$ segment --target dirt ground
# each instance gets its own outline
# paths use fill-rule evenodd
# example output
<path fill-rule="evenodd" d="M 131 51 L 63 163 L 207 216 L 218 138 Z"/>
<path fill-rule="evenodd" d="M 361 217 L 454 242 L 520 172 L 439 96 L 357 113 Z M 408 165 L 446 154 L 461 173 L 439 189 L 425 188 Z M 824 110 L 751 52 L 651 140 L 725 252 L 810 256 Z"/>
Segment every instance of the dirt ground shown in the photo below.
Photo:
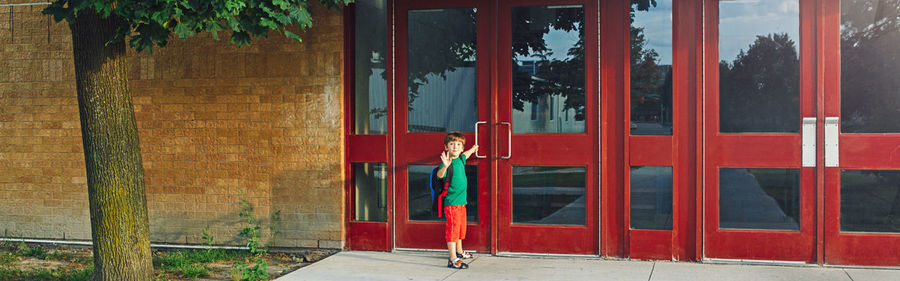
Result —
<path fill-rule="evenodd" d="M 31 252 L 16 249 L 11 243 L 6 243 L 6 247 L 0 247 L 0 256 L 6 260 L 0 262 L 0 268 L 13 268 L 25 271 L 44 269 L 48 270 L 67 269 L 75 272 L 93 264 L 92 251 L 89 246 L 47 245 L 27 244 Z M 296 250 L 289 252 L 271 252 L 260 257 L 266 260 L 269 278 L 274 279 L 329 256 L 337 251 L 334 250 L 307 249 L 309 250 Z M 242 259 L 221 261 L 204 264 L 209 272 L 209 276 L 192 279 L 181 276 L 178 272 L 164 271 L 159 268 L 155 268 L 154 280 L 240 280 L 236 270 L 232 267 L 234 263 L 242 262 L 253 266 L 258 258 L 244 258 Z M 175 249 L 154 249 L 154 256 L 164 255 L 175 251 Z M 43 251 L 35 251 L 39 246 Z"/>

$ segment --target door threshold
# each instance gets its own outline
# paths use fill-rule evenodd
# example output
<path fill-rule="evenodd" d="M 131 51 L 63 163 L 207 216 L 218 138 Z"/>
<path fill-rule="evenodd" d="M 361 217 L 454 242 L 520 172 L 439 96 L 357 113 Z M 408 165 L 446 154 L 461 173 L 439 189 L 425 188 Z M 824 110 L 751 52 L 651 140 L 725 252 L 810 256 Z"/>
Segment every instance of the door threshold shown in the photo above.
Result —
<path fill-rule="evenodd" d="M 409 253 L 422 252 L 446 252 L 449 250 L 445 249 L 430 249 L 410 248 L 393 248 L 395 249 L 391 252 L 405 252 Z M 464 250 L 470 253 L 479 253 L 478 251 L 472 250 Z"/>
<path fill-rule="evenodd" d="M 495 256 L 502 257 L 507 257 L 530 258 L 575 258 L 598 259 L 602 259 L 601 255 L 595 255 L 573 254 L 562 254 L 540 253 L 534 253 L 512 252 L 498 252 Z"/>
<path fill-rule="evenodd" d="M 781 266 L 804 267 L 814 267 L 818 266 L 817 264 L 798 261 L 765 260 L 741 259 L 706 258 L 704 258 L 700 261 L 704 263 L 715 264 L 724 264 L 747 265 L 760 265 Z"/>

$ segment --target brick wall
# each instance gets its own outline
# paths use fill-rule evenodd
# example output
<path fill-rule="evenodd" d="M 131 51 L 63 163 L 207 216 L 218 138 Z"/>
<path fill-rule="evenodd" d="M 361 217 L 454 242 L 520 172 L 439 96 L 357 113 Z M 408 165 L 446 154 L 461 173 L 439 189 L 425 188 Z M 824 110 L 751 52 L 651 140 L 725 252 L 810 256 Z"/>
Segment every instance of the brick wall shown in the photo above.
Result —
<path fill-rule="evenodd" d="M 231 47 L 224 32 L 218 42 L 205 35 L 186 40 L 173 39 L 166 48 L 154 50 L 153 54 L 130 52 L 129 71 L 144 164 L 152 242 L 161 243 L 200 243 L 202 229 L 209 224 L 217 243 L 240 244 L 235 235 L 244 224 L 238 215 L 241 197 L 254 205 L 254 215 L 263 221 L 264 236 L 269 236 L 270 215 L 279 210 L 281 217 L 273 246 L 341 248 L 343 235 L 342 48 L 342 15 L 318 6 L 314 8 L 314 27 L 303 36 L 303 43 L 297 44 L 276 33 L 245 48 Z M 51 23 L 50 18 L 39 13 L 43 6 L 0 8 L 0 138 L 0 236 L 90 240 L 90 224 L 69 31 L 65 23 Z M 14 11 L 10 30 L 10 8 Z"/>

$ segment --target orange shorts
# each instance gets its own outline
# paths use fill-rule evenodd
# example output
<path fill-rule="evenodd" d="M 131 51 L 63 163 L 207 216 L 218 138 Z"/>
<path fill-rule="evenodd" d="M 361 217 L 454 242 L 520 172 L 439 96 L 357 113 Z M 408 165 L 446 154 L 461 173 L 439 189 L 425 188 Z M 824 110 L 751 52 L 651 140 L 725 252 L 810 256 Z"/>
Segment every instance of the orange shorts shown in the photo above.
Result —
<path fill-rule="evenodd" d="M 443 206 L 443 213 L 446 218 L 446 223 L 445 234 L 446 242 L 456 242 L 465 238 L 466 232 L 466 218 L 467 218 L 465 205 L 455 205 L 453 206 Z"/>

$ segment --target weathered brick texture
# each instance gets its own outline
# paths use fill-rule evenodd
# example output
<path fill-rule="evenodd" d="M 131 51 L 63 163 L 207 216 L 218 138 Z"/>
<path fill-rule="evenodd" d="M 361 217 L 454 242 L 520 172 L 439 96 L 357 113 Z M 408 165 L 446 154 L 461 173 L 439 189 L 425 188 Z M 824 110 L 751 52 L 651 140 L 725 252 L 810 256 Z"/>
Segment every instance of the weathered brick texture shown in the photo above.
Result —
<path fill-rule="evenodd" d="M 240 244 L 235 235 L 244 224 L 238 215 L 241 197 L 254 205 L 254 215 L 264 221 L 263 235 L 269 237 L 270 214 L 281 211 L 273 246 L 340 248 L 343 244 L 343 209 L 342 22 L 341 14 L 318 6 L 314 8 L 314 25 L 299 44 L 275 33 L 242 49 L 230 45 L 223 31 L 221 42 L 204 35 L 186 40 L 172 39 L 167 47 L 154 50 L 153 54 L 129 52 L 129 71 L 144 164 L 152 241 L 156 243 L 199 243 L 202 229 L 209 224 L 217 243 Z M 90 227 L 83 153 L 75 88 L 70 34 L 66 23 L 53 23 L 49 17 L 40 14 L 43 6 L 0 8 L 0 230 L 3 237 L 18 237 L 90 240 Z M 13 9 L 12 28 L 8 11 Z"/>

